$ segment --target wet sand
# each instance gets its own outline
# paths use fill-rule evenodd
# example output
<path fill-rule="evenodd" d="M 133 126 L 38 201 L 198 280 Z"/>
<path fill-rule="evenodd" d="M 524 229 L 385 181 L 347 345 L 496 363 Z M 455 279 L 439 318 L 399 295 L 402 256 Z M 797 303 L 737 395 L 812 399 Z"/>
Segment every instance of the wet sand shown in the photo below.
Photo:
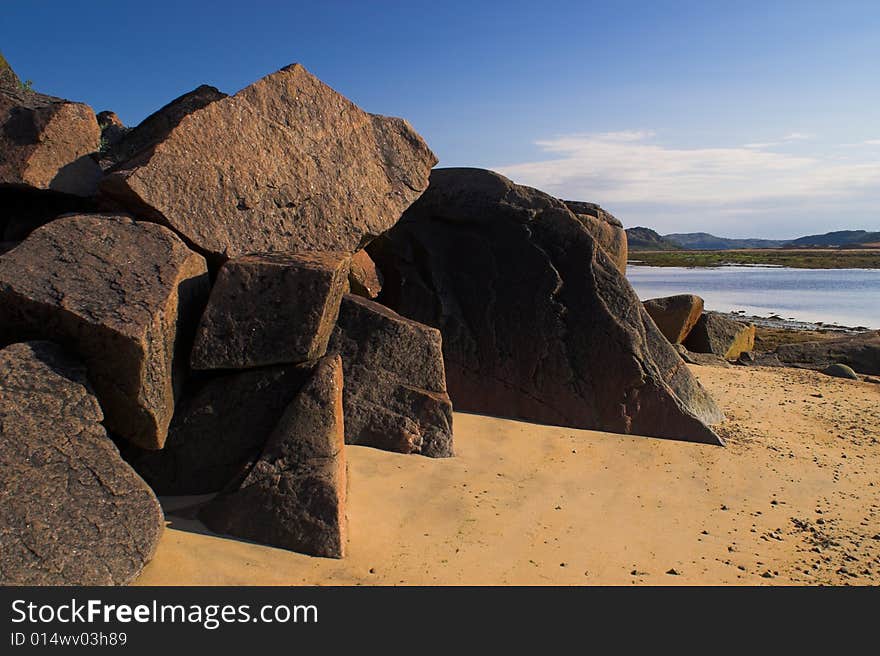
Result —
<path fill-rule="evenodd" d="M 880 584 L 880 384 L 833 379 L 816 372 L 777 368 L 691 368 L 724 408 L 728 420 L 718 428 L 729 444 L 724 448 L 547 426 L 459 413 L 455 417 L 456 458 L 443 460 L 393 454 L 361 447 L 348 447 L 350 543 L 344 560 L 315 558 L 209 534 L 197 521 L 174 515 L 170 509 L 190 505 L 198 499 L 164 499 L 170 520 L 156 555 L 136 583 L 149 585 L 446 584 L 663 584 Z"/>

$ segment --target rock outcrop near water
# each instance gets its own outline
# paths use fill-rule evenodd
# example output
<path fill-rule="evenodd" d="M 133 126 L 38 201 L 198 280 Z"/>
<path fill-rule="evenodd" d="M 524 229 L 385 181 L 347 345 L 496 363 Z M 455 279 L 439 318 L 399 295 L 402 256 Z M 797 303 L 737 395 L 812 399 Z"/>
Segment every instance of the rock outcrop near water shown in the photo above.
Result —
<path fill-rule="evenodd" d="M 784 344 L 777 347 L 775 354 L 782 365 L 821 370 L 833 364 L 845 365 L 859 373 L 867 375 L 880 375 L 880 331 L 869 331 L 861 334 L 819 341 Z"/>
<path fill-rule="evenodd" d="M 440 329 L 449 392 L 456 409 L 577 427 L 721 444 L 710 425 L 721 420 L 723 415 L 649 317 L 628 282 L 578 218 L 562 202 L 537 190 L 516 185 L 494 172 L 477 169 L 442 169 L 433 171 L 428 191 L 406 212 L 399 223 L 368 249 L 385 277 L 380 301 L 407 317 Z"/>
<path fill-rule="evenodd" d="M 572 211 L 615 264 L 622 274 L 625 274 L 628 256 L 628 244 L 627 235 L 621 222 L 597 204 L 579 201 L 564 201 L 565 205 Z"/>
<path fill-rule="evenodd" d="M 696 353 L 711 354 L 730 360 L 735 360 L 743 353 L 753 350 L 755 341 L 755 325 L 736 321 L 714 312 L 704 312 L 689 333 L 683 345 L 689 350 Z"/>
<path fill-rule="evenodd" d="M 695 295 L 684 294 L 652 299 L 644 301 L 643 305 L 663 335 L 673 344 L 679 344 L 683 343 L 699 320 L 703 312 L 703 299 Z"/>
<path fill-rule="evenodd" d="M 154 554 L 165 520 L 157 498 L 143 480 L 123 461 L 101 423 L 103 412 L 88 383 L 85 366 L 50 342 L 17 343 L 0 351 L 0 585 L 103 585 L 126 584 L 135 578 Z"/>
<path fill-rule="evenodd" d="M 403 210 L 426 188 L 429 170 L 438 160 L 405 120 L 368 114 L 296 64 L 265 77 L 235 95 L 217 100 L 185 116 L 153 147 L 116 168 L 100 185 L 104 196 L 133 213 L 169 226 L 200 252 L 216 263 L 245 254 L 272 251 L 355 251 L 395 224 Z"/>

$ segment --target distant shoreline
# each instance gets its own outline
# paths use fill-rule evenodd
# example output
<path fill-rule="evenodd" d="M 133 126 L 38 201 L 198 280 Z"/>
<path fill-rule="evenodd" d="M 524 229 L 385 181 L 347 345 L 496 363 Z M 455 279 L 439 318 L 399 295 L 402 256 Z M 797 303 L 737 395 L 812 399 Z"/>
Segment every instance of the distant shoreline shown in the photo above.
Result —
<path fill-rule="evenodd" d="M 708 251 L 703 250 L 659 251 L 630 251 L 628 264 L 636 266 L 684 267 L 715 267 L 727 265 L 759 265 L 811 269 L 880 269 L 880 249 L 752 249 L 746 250 Z"/>

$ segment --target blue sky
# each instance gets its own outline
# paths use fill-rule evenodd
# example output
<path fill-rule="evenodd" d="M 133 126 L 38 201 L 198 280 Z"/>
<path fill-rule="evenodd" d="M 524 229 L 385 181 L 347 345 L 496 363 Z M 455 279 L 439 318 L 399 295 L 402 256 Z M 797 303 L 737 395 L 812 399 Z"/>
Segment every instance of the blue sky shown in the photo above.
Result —
<path fill-rule="evenodd" d="M 427 140 L 444 165 L 489 167 L 559 196 L 602 203 L 628 226 L 645 225 L 664 233 L 702 230 L 728 236 L 788 237 L 842 228 L 880 228 L 880 2 L 712 2 L 552 2 L 438 2 L 284 2 L 215 0 L 211 2 L 107 2 L 17 0 L 3 3 L 0 48 L 22 78 L 31 79 L 36 89 L 115 111 L 131 125 L 170 100 L 204 82 L 231 94 L 263 75 L 296 61 L 367 110 L 406 117 Z"/>

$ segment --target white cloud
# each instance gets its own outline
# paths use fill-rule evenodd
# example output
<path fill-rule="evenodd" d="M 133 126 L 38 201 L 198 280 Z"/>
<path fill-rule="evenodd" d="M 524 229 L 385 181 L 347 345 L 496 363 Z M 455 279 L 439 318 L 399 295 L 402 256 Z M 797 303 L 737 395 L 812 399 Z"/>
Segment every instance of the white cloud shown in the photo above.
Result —
<path fill-rule="evenodd" d="M 539 141 L 536 145 L 555 158 L 496 167 L 499 171 L 518 182 L 537 187 L 558 196 L 589 200 L 613 206 L 640 204 L 704 207 L 713 210 L 797 201 L 819 198 L 844 197 L 880 189 L 880 164 L 879 160 L 800 155 L 770 150 L 774 144 L 750 144 L 740 147 L 674 148 L 651 142 L 652 133 L 644 130 L 601 134 L 580 134 Z M 794 132 L 787 140 L 804 137 Z"/>
<path fill-rule="evenodd" d="M 783 138 L 784 141 L 790 141 L 807 140 L 812 138 L 811 134 L 796 132 L 792 132 Z"/>
<path fill-rule="evenodd" d="M 880 139 L 872 139 L 862 142 L 866 145 L 880 145 Z"/>

